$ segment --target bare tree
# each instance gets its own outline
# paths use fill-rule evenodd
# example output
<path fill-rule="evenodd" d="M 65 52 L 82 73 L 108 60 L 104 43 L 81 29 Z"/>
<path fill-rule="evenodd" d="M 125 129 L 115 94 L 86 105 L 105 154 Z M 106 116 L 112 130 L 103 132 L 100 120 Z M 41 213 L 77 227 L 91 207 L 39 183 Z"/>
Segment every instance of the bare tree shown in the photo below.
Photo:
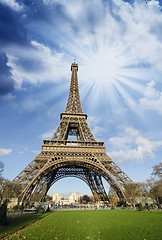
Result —
<path fill-rule="evenodd" d="M 1 204 L 2 196 L 2 189 L 1 184 L 3 177 L 2 179 L 2 174 L 4 166 L 4 165 L 1 161 L 0 163 L 0 202 Z"/>
<path fill-rule="evenodd" d="M 162 163 L 158 163 L 160 164 L 153 166 L 153 170 L 152 175 L 153 175 L 158 178 L 161 179 L 162 179 Z"/>
<path fill-rule="evenodd" d="M 153 165 L 153 170 L 152 175 L 155 177 L 151 177 L 149 180 L 148 178 L 147 182 L 149 190 L 149 196 L 154 199 L 155 199 L 155 200 L 157 204 L 158 205 L 162 203 L 162 163 L 160 163 L 158 164 L 154 166 Z"/>
<path fill-rule="evenodd" d="M 21 187 L 19 183 L 14 183 L 10 181 L 9 180 L 2 177 L 0 179 L 0 192 L 1 198 L 5 199 L 16 198 L 17 198 L 21 191 Z"/>
<path fill-rule="evenodd" d="M 116 193 L 111 186 L 108 193 L 108 197 L 111 204 L 116 204 L 119 200 L 119 199 Z"/>
<path fill-rule="evenodd" d="M 155 178 L 151 178 L 147 180 L 148 187 L 149 197 L 150 197 L 155 200 L 157 205 L 160 205 L 158 204 L 162 203 L 162 179 L 161 179 L 157 181 L 156 182 Z"/>
<path fill-rule="evenodd" d="M 125 191 L 126 197 L 129 203 L 130 203 L 134 206 L 132 207 L 135 207 L 135 202 L 136 204 L 137 196 L 138 198 L 140 194 L 139 185 L 138 183 L 128 183 L 125 187 Z"/>

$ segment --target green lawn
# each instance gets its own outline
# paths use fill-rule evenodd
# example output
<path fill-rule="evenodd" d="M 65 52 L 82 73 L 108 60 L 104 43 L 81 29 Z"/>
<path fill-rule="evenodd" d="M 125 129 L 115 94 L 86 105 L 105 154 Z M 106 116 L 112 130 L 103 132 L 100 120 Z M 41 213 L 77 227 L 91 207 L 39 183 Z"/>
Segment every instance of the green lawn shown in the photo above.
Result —
<path fill-rule="evenodd" d="M 33 223 L 49 215 L 49 213 L 46 213 L 42 214 L 32 214 L 21 216 L 15 217 L 17 218 L 12 218 L 8 220 L 8 224 L 4 226 L 0 226 L 0 239 L 1 239 L 6 236 L 17 231 L 18 230 L 23 228 L 28 225 Z"/>
<path fill-rule="evenodd" d="M 41 220 L 26 228 L 10 239 L 37 239 L 48 240 L 55 239 L 70 240 L 74 239 L 79 240 L 79 239 L 114 240 L 162 240 L 162 212 L 154 212 L 121 210 L 96 210 L 92 211 L 82 211 L 54 212 Z"/>

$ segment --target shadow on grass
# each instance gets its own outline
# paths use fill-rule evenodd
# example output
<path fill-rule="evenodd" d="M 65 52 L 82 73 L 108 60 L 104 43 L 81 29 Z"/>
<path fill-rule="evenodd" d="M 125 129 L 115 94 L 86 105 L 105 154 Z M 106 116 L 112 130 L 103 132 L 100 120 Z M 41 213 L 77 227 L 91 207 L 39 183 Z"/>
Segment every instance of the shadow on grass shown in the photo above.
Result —
<path fill-rule="evenodd" d="M 37 214 L 30 214 L 28 215 L 20 216 L 13 218 L 8 217 L 7 220 L 7 222 L 5 226 L 0 226 L 0 239 L 4 239 L 3 238 L 12 234 L 19 230 L 24 228 L 29 225 L 47 216 L 52 213 L 47 212 L 49 213 Z"/>

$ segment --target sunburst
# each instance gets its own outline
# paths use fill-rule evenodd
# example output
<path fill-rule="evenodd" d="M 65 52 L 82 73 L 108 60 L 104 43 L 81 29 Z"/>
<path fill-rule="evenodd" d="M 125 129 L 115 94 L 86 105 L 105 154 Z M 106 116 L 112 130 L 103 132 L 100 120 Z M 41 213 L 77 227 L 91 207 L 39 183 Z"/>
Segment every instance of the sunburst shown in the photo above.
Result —
<path fill-rule="evenodd" d="M 98 104 L 102 99 L 104 103 L 105 102 L 109 102 L 109 105 L 117 106 L 124 104 L 128 105 L 134 102 L 134 98 L 138 99 L 137 98 L 143 94 L 146 83 L 148 81 L 152 78 L 149 69 L 149 68 L 141 66 L 137 64 L 137 60 L 128 49 L 121 46 L 121 44 L 116 44 L 109 46 L 107 45 L 98 47 L 95 51 L 90 51 L 84 56 L 83 54 L 81 59 L 78 59 L 78 62 L 81 61 L 81 66 L 79 65 L 80 69 L 79 74 L 79 81 L 81 85 L 82 93 L 84 98 L 90 98 L 94 105 Z"/>

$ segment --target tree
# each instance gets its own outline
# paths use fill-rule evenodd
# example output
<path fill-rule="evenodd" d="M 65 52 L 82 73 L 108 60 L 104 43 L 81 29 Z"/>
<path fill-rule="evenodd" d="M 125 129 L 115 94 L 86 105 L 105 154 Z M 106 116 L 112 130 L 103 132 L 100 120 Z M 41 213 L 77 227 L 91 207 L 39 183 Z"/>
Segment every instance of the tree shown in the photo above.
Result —
<path fill-rule="evenodd" d="M 2 179 L 2 174 L 4 166 L 2 162 L 0 162 L 0 202 L 1 204 L 2 195 L 2 191 L 1 184 L 3 177 Z"/>
<path fill-rule="evenodd" d="M 139 185 L 136 183 L 128 183 L 127 185 L 126 183 L 125 190 L 126 197 L 128 201 L 129 202 L 134 205 L 132 206 L 135 207 L 135 203 L 138 196 L 139 198 Z"/>
<path fill-rule="evenodd" d="M 137 193 L 137 197 L 142 198 L 142 197 L 147 198 L 149 197 L 148 184 L 146 182 L 142 182 L 140 183 L 136 183 L 137 185 L 136 191 Z"/>
<path fill-rule="evenodd" d="M 15 183 L 10 181 L 9 180 L 2 177 L 0 179 L 0 194 L 3 199 L 16 198 L 18 197 L 21 191 L 21 185 L 19 183 Z"/>
<path fill-rule="evenodd" d="M 118 201 L 119 200 L 117 195 L 115 191 L 113 190 L 114 189 L 110 187 L 108 194 L 108 197 L 111 204 L 116 204 Z"/>
<path fill-rule="evenodd" d="M 114 205 L 115 204 L 117 204 L 117 200 L 115 198 L 111 198 L 110 201 L 110 203 Z"/>
<path fill-rule="evenodd" d="M 87 195 L 82 195 L 84 196 L 80 197 L 80 203 L 87 203 L 91 201 L 91 198 Z"/>
<path fill-rule="evenodd" d="M 157 205 L 160 205 L 158 204 L 162 203 L 162 180 L 160 180 L 156 181 L 155 178 L 151 178 L 147 180 L 149 194 L 149 198 L 150 197 L 155 200 Z"/>
<path fill-rule="evenodd" d="M 139 211 L 142 211 L 143 209 L 142 203 L 140 201 L 139 206 Z"/>
<path fill-rule="evenodd" d="M 4 178 L 5 177 L 2 177 L 3 168 L 4 166 L 2 162 L 0 162 L 0 205 L 2 200 L 3 200 L 3 204 L 1 206 L 3 210 L 3 206 L 5 208 L 4 202 L 6 205 L 8 201 L 11 198 L 18 198 L 18 196 L 20 193 L 21 189 L 21 185 L 19 183 L 15 183 L 10 181 L 9 180 Z"/>
<path fill-rule="evenodd" d="M 145 197 L 146 198 L 150 197 L 155 200 L 158 205 L 161 203 L 162 203 L 162 163 L 158 163 L 160 164 L 153 166 L 153 168 L 152 175 L 155 177 L 152 177 L 145 182 L 146 183 L 130 183 L 125 186 L 125 192 L 127 200 L 135 206 L 135 201 L 136 203 L 138 197 L 139 198 Z"/>
<path fill-rule="evenodd" d="M 155 200 L 157 204 L 158 205 L 162 203 L 162 163 L 157 164 L 159 165 L 154 165 L 153 168 L 152 175 L 155 177 L 151 177 L 149 180 L 148 178 L 147 182 L 149 190 L 149 196 L 154 199 L 155 199 Z"/>
<path fill-rule="evenodd" d="M 52 196 L 48 195 L 45 196 L 45 201 L 47 202 L 51 202 L 52 200 Z"/>
<path fill-rule="evenodd" d="M 153 166 L 153 170 L 152 175 L 155 175 L 153 176 L 160 178 L 158 179 L 162 179 L 162 163 L 158 163 L 160 164 Z"/>

